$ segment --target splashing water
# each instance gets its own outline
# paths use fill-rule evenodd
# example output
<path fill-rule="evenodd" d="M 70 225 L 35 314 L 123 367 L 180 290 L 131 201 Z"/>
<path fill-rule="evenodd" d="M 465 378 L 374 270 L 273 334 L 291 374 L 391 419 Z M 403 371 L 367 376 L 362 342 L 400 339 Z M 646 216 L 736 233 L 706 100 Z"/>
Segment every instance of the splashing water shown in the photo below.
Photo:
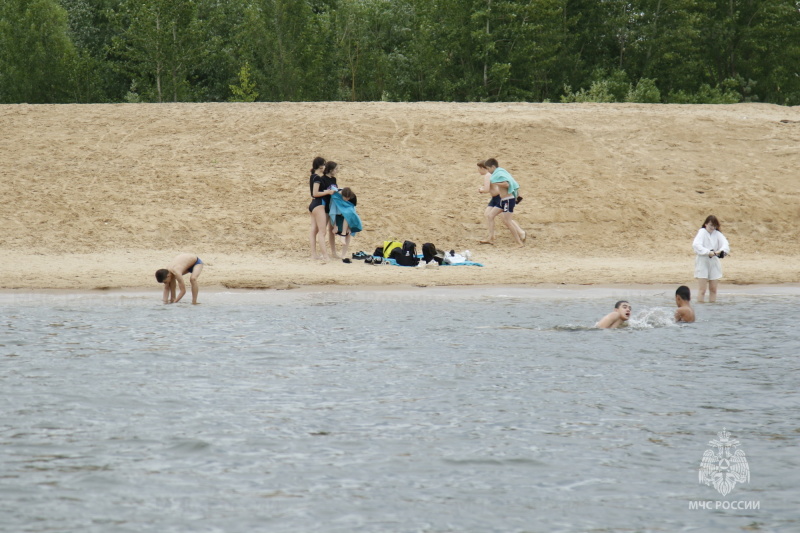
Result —
<path fill-rule="evenodd" d="M 648 329 L 664 327 L 671 327 L 676 325 L 674 319 L 673 312 L 668 309 L 660 307 L 646 308 L 640 311 L 628 321 L 628 328 L 637 329 Z"/>

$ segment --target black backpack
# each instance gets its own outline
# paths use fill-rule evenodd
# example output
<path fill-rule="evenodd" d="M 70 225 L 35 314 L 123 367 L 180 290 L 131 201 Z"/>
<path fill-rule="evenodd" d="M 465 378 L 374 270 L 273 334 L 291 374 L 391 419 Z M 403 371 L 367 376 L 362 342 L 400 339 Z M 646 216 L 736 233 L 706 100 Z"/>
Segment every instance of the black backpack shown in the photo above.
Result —
<path fill-rule="evenodd" d="M 419 262 L 419 258 L 417 257 L 416 244 L 410 241 L 404 241 L 402 248 L 402 257 L 398 260 L 398 264 L 405 266 L 417 266 Z"/>
<path fill-rule="evenodd" d="M 430 243 L 425 243 L 422 247 L 423 262 L 428 263 L 433 260 L 436 254 L 436 249 L 434 244 Z"/>
<path fill-rule="evenodd" d="M 392 249 L 390 253 L 389 258 L 394 260 L 400 265 L 404 264 L 403 263 L 403 252 L 402 248 L 398 247 Z"/>

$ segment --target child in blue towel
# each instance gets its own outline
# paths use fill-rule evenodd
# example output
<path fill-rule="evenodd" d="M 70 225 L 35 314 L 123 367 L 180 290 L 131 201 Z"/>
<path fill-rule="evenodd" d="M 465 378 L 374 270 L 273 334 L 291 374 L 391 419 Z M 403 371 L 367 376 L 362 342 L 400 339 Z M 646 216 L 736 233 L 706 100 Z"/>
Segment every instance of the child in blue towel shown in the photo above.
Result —
<path fill-rule="evenodd" d="M 348 250 L 351 239 L 351 235 L 350 226 L 346 218 L 343 214 L 336 214 L 336 235 L 342 237 L 343 243 L 342 257 L 346 259 Z M 353 206 L 353 212 L 355 213 L 355 207 L 357 204 L 357 197 L 350 187 L 346 187 L 340 190 L 340 193 L 343 199 Z"/>
<path fill-rule="evenodd" d="M 336 217 L 337 227 L 336 235 L 343 237 L 349 236 L 350 234 L 348 222 L 342 214 L 338 214 Z M 355 208 L 357 204 L 357 197 L 350 187 L 345 187 L 340 192 L 342 198 L 351 204 Z"/>

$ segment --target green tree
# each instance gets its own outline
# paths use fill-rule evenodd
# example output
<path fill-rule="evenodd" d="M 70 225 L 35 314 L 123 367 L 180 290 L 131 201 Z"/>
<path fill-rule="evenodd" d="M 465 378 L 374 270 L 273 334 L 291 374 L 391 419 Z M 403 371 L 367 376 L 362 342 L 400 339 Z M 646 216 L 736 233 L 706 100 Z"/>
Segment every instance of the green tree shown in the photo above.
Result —
<path fill-rule="evenodd" d="M 249 0 L 197 0 L 197 26 L 199 34 L 199 52 L 194 59 L 188 73 L 188 77 L 193 85 L 193 93 L 195 98 L 201 101 L 227 101 L 230 96 L 230 86 L 238 81 L 241 66 L 246 63 L 250 64 L 251 74 L 255 79 L 256 70 L 244 55 L 246 43 L 242 42 L 240 32 L 244 21 L 245 13 Z"/>
<path fill-rule="evenodd" d="M 110 55 L 112 41 L 117 29 L 114 24 L 113 15 L 120 7 L 122 0 L 60 0 L 61 4 L 67 12 L 69 24 L 69 35 L 76 48 L 77 56 L 72 72 L 76 94 L 75 101 L 84 103 L 120 101 L 130 84 L 129 78 L 117 69 L 114 57 Z"/>
<path fill-rule="evenodd" d="M 694 90 L 702 83 L 712 82 L 707 63 L 707 55 L 702 42 L 704 28 L 707 24 L 707 15 L 709 8 L 708 0 L 640 0 L 639 5 L 643 14 L 640 20 L 641 28 L 640 33 L 641 39 L 637 44 L 635 57 L 632 57 L 630 71 L 634 77 L 657 78 L 662 93 L 678 90 Z"/>
<path fill-rule="evenodd" d="M 645 103 L 661 103 L 661 94 L 656 84 L 656 80 L 648 78 L 640 78 L 635 87 L 631 85 L 625 99 L 626 102 Z"/>
<path fill-rule="evenodd" d="M 473 36 L 473 31 L 481 31 L 481 23 L 472 19 L 473 0 L 444 0 L 436 2 L 425 0 L 413 0 L 413 8 L 416 14 L 414 29 L 414 38 L 410 45 L 410 56 L 408 76 L 411 99 L 426 100 L 462 101 L 474 99 L 476 94 L 482 92 L 482 63 L 476 60 L 479 51 Z"/>
<path fill-rule="evenodd" d="M 75 87 L 71 78 L 71 70 L 76 60 L 76 51 L 68 35 L 67 14 L 55 0 L 4 0 L 0 5 L 0 102 L 54 103 L 74 101 Z"/>
<path fill-rule="evenodd" d="M 254 102 L 258 96 L 255 83 L 251 80 L 251 68 L 248 62 L 241 67 L 239 74 L 239 83 L 236 85 L 231 85 L 230 89 L 233 95 L 229 100 L 232 102 Z"/>
<path fill-rule="evenodd" d="M 402 78 L 406 67 L 407 47 L 413 33 L 413 12 L 410 4 L 403 0 L 340 0 L 331 21 L 332 39 L 335 46 L 335 60 L 340 74 L 341 98 L 352 100 L 368 100 L 395 99 L 408 91 L 404 83 L 394 77 Z"/>
<path fill-rule="evenodd" d="M 337 92 L 331 61 L 333 53 L 329 32 L 329 15 L 323 4 L 313 4 L 303 0 L 254 0 L 245 10 L 242 24 L 235 39 L 242 44 L 239 53 L 242 61 L 248 61 L 253 67 L 253 76 L 260 90 L 262 100 L 275 101 L 293 101 L 333 99 Z"/>
<path fill-rule="evenodd" d="M 473 32 L 474 39 L 481 44 L 477 55 L 482 61 L 482 75 L 483 98 L 490 100 L 519 100 L 540 99 L 547 91 L 556 62 L 558 51 L 563 44 L 564 35 L 561 31 L 561 11 L 563 7 L 558 1 L 542 0 L 535 2 L 525 2 L 502 0 L 486 0 L 477 3 L 472 18 L 481 25 L 481 29 Z"/>
<path fill-rule="evenodd" d="M 418 19 L 414 31 L 415 42 L 409 44 L 419 68 L 417 78 L 422 98 L 463 101 L 478 100 L 529 100 L 549 97 L 554 89 L 554 83 L 561 78 L 559 72 L 559 57 L 567 37 L 564 20 L 564 0 L 543 0 L 536 2 L 524 2 L 505 0 L 446 0 L 435 2 L 416 0 L 414 4 Z"/>
<path fill-rule="evenodd" d="M 712 52 L 715 83 L 723 86 L 730 79 L 750 79 L 759 81 L 755 85 L 756 92 L 762 92 L 765 99 L 782 104 L 800 103 L 800 25 L 800 3 L 795 0 L 717 0 L 711 27 L 712 31 L 706 33 L 709 39 L 705 44 Z M 728 83 L 736 86 L 737 92 L 743 93 L 743 86 L 739 83 Z"/>
<path fill-rule="evenodd" d="M 114 39 L 114 50 L 123 60 L 119 65 L 133 80 L 148 98 L 161 102 L 168 98 L 175 102 L 193 99 L 193 88 L 189 75 L 194 63 L 204 51 L 200 39 L 199 22 L 196 17 L 196 4 L 190 0 L 127 0 L 118 14 L 121 30 L 120 35 Z"/>

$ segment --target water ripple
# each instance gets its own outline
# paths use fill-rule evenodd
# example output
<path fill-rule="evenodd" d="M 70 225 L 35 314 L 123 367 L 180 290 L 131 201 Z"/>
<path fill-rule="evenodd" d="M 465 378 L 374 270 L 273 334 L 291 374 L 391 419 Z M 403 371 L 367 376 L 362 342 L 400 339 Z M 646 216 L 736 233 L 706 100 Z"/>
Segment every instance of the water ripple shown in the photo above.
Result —
<path fill-rule="evenodd" d="M 0 324 L 0 466 L 0 530 L 109 532 L 282 531 L 656 531 L 745 529 L 755 524 L 764 531 L 800 529 L 800 499 L 788 473 L 797 469 L 797 355 L 800 351 L 798 297 L 733 297 L 719 305 L 697 306 L 698 323 L 675 326 L 664 296 L 644 296 L 635 301 L 637 312 L 626 331 L 597 331 L 592 325 L 607 312 L 608 302 L 594 298 L 550 299 L 509 294 L 504 297 L 413 293 L 400 296 L 352 292 L 336 295 L 209 294 L 205 306 L 161 306 L 148 297 L 87 297 L 3 302 Z M 735 487 L 735 500 L 761 500 L 762 511 L 690 511 L 689 501 L 724 499 L 712 488 L 697 483 L 699 465 L 708 444 L 725 427 L 736 436 L 750 461 L 751 481 Z"/>

